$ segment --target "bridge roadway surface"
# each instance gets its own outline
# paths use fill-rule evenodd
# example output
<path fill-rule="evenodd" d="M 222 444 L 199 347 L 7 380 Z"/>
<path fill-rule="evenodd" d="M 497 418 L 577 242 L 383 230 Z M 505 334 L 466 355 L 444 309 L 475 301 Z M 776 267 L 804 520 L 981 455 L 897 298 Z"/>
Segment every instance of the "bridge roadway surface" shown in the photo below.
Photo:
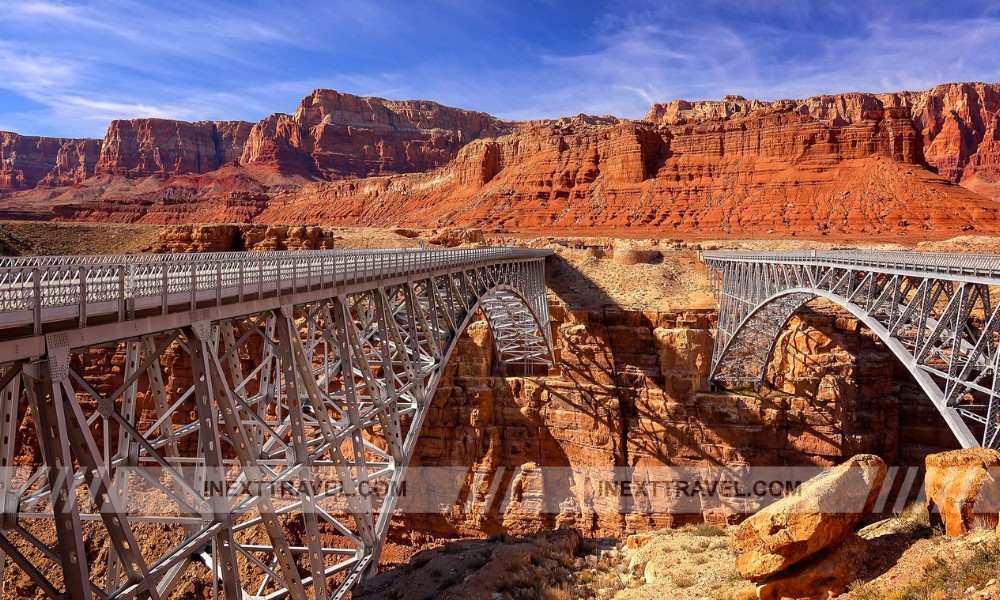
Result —
<path fill-rule="evenodd" d="M 703 259 L 715 271 L 721 306 L 710 378 L 719 383 L 737 386 L 764 384 L 767 365 L 779 336 L 790 318 L 806 303 L 821 296 L 850 312 L 881 339 L 913 376 L 943 417 L 942 424 L 948 426 L 962 445 L 1000 447 L 1000 384 L 998 362 L 1000 355 L 1000 256 L 992 255 L 847 250 L 838 251 L 756 252 L 703 252 Z"/>
<path fill-rule="evenodd" d="M 0 521 L 0 582 L 6 569 L 20 569 L 45 596 L 77 598 L 166 598 L 190 592 L 191 580 L 199 580 L 216 598 L 341 598 L 376 565 L 400 497 L 407 466 L 440 379 L 462 332 L 481 313 L 490 327 L 498 362 L 529 371 L 552 366 L 552 341 L 544 278 L 544 260 L 552 251 L 511 248 L 443 250 L 340 250 L 287 252 L 15 258 L 0 259 L 0 487 L 4 516 Z M 12 469 L 23 445 L 37 445 L 43 465 Z M 29 411 L 35 440 L 18 433 Z"/>

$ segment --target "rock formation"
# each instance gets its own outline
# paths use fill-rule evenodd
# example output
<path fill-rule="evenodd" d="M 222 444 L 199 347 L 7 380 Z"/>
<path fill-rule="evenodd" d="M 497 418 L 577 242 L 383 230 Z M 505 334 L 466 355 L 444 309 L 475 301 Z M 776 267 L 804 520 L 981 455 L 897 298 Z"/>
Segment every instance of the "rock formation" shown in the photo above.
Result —
<path fill-rule="evenodd" d="M 863 121 L 873 114 L 888 109 L 900 109 L 899 114 L 908 116 L 922 137 L 923 157 L 938 173 L 955 183 L 967 184 L 972 188 L 1000 183 L 1000 164 L 997 160 L 998 140 L 997 120 L 1000 116 L 1000 84 L 968 83 L 949 83 L 921 92 L 903 92 L 878 94 L 852 93 L 819 96 L 798 100 L 779 100 L 772 103 L 746 99 L 740 96 L 727 96 L 720 102 L 690 102 L 679 100 L 664 104 L 655 104 L 646 116 L 647 121 L 669 125 L 729 120 L 750 115 L 771 112 L 786 112 L 804 115 L 839 127 Z"/>
<path fill-rule="evenodd" d="M 742 577 L 759 581 L 785 570 L 822 550 L 833 546 L 844 540 L 873 508 L 887 473 L 887 467 L 881 459 L 872 455 L 858 455 L 838 466 L 828 469 L 797 488 L 795 494 L 785 497 L 750 517 L 735 530 L 733 541 L 738 554 L 736 566 Z"/>
<path fill-rule="evenodd" d="M 283 172 L 303 172 L 329 179 L 427 171 L 451 161 L 462 146 L 479 137 L 497 135 L 507 128 L 502 122 L 486 114 L 452 108 L 428 101 L 389 101 L 378 98 L 363 98 L 330 90 L 316 90 L 303 100 L 294 115 L 275 114 L 254 125 L 241 158 L 243 164 L 266 165 Z"/>
<path fill-rule="evenodd" d="M 967 533 L 976 526 L 991 528 L 996 527 L 997 515 L 1000 510 L 1000 452 L 986 448 L 970 448 L 935 454 L 927 455 L 925 481 L 927 497 L 926 504 L 929 510 L 937 508 L 937 518 L 944 523 L 945 533 L 950 536 L 958 536 Z"/>
<path fill-rule="evenodd" d="M 275 114 L 257 123 L 188 123 L 151 119 L 113 122 L 94 173 L 127 178 L 133 187 L 111 186 L 99 178 L 84 182 L 85 193 L 70 189 L 39 196 L 26 189 L 0 206 L 71 220 L 120 220 L 162 223 L 254 221 L 264 223 L 481 227 L 485 229 L 562 230 L 629 228 L 677 236 L 831 237 L 874 236 L 948 237 L 965 231 L 1000 232 L 998 206 L 988 199 L 1000 199 L 1000 84 L 943 84 L 927 91 L 880 94 L 855 93 L 765 102 L 730 96 L 718 102 L 674 102 L 654 105 L 643 122 L 581 116 L 556 120 L 506 123 L 487 115 L 422 101 L 392 101 L 317 90 L 304 99 L 294 114 Z M 141 177 L 171 178 L 156 185 L 139 185 Z M 19 188 L 37 186 L 37 178 L 25 177 Z M 71 181 L 53 177 L 51 185 Z"/>
<path fill-rule="evenodd" d="M 93 175 L 100 150 L 100 141 L 92 139 L 63 139 L 22 135 L 8 132 L 0 132 L 0 192 L 9 192 L 39 187 L 48 188 L 78 184 Z"/>
<path fill-rule="evenodd" d="M 213 122 L 209 121 L 189 122 L 151 118 L 147 119 L 117 120 L 111 123 L 101 146 L 100 157 L 95 169 L 95 174 L 139 178 L 154 176 L 163 178 L 179 174 L 201 174 L 216 170 L 226 163 L 239 159 L 250 134 L 251 123 L 239 121 Z"/>

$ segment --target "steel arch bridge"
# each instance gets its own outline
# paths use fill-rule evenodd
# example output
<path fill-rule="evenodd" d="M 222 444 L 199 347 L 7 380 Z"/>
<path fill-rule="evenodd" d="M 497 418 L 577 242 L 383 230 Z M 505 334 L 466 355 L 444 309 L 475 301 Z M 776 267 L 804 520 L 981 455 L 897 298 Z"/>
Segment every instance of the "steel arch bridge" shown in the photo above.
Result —
<path fill-rule="evenodd" d="M 488 248 L 467 250 L 323 251 L 7 259 L 0 260 L 0 475 L 0 565 L 22 571 L 45 596 L 63 598 L 168 598 L 193 581 L 216 598 L 340 598 L 378 562 L 404 474 L 438 381 L 460 334 L 480 310 L 492 328 L 498 358 L 504 362 L 551 366 L 552 344 L 543 272 L 547 250 Z M 24 447 L 37 444 L 41 455 L 24 468 Z M 18 429 L 27 413 L 35 427 Z"/>
<path fill-rule="evenodd" d="M 963 447 L 984 446 L 1000 449 L 1000 368 L 1000 306 L 995 295 L 1000 291 L 1000 256 L 984 255 L 849 251 L 771 253 L 703 252 L 704 261 L 716 272 L 720 299 L 720 310 L 710 378 L 722 384 L 758 385 L 764 382 L 765 371 L 778 337 L 794 313 L 808 301 L 822 296 L 850 312 L 877 335 L 912 374 Z"/>

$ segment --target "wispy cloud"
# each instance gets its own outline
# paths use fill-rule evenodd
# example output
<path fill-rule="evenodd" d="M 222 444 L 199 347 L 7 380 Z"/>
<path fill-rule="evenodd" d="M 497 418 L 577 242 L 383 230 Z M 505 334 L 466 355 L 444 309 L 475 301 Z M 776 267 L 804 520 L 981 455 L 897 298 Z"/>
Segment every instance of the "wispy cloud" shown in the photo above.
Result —
<path fill-rule="evenodd" d="M 1000 80 L 994 40 L 1000 39 L 1000 15 L 996 4 L 952 3 L 947 6 L 891 0 L 847 8 L 839 3 L 771 0 L 743 4 L 729 0 L 611 0 L 605 3 L 582 3 L 571 11 L 559 2 L 517 1 L 474 8 L 456 0 L 361 2 L 346 0 L 293 5 L 254 0 L 143 2 L 136 0 L 9 0 L 0 13 L 0 123 L 31 133 L 100 136 L 109 119 L 150 116 L 186 119 L 259 119 L 274 111 L 292 111 L 301 97 L 318 86 L 392 98 L 424 98 L 513 118 L 554 117 L 581 112 L 639 117 L 654 103 L 676 98 L 711 99 L 732 93 L 767 99 L 849 91 L 923 89 L 946 80 Z"/>

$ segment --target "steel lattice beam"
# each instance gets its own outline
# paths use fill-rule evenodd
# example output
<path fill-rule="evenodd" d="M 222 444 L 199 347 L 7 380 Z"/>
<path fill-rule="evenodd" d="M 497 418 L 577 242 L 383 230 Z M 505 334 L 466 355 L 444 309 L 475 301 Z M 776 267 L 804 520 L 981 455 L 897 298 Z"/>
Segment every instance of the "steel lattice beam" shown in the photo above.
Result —
<path fill-rule="evenodd" d="M 48 597 L 167 598 L 179 595 L 192 578 L 207 583 L 217 598 L 341 598 L 378 562 L 404 475 L 432 397 L 459 336 L 479 313 L 493 329 L 497 358 L 504 363 L 551 365 L 552 349 L 543 267 L 547 251 L 484 249 L 452 251 L 318 252 L 168 257 L 6 260 L 0 263 L 0 402 L 0 488 L 5 508 L 0 527 L 0 569 L 21 568 Z M 44 462 L 38 470 L 11 469 L 18 418 L 33 418 Z M 87 550 L 98 538 L 108 545 L 107 559 L 99 566 Z M 122 361 L 112 376 L 89 365 L 94 360 Z M 135 540 L 157 538 L 156 555 Z M 31 415 L 18 414 L 22 397 Z M 367 493 L 378 485 L 385 495 Z"/>
<path fill-rule="evenodd" d="M 712 252 L 702 254 L 707 264 L 719 273 L 720 311 L 710 378 L 720 383 L 761 385 L 777 339 L 794 313 L 808 301 L 822 296 L 848 310 L 885 342 L 911 373 L 943 416 L 944 421 L 965 448 L 979 445 L 1000 448 L 1000 376 L 997 371 L 1000 358 L 1000 307 L 994 306 L 990 295 L 1000 290 L 1000 256 L 841 251 L 779 253 Z M 970 427 L 982 427 L 983 434 L 978 438 Z"/>

